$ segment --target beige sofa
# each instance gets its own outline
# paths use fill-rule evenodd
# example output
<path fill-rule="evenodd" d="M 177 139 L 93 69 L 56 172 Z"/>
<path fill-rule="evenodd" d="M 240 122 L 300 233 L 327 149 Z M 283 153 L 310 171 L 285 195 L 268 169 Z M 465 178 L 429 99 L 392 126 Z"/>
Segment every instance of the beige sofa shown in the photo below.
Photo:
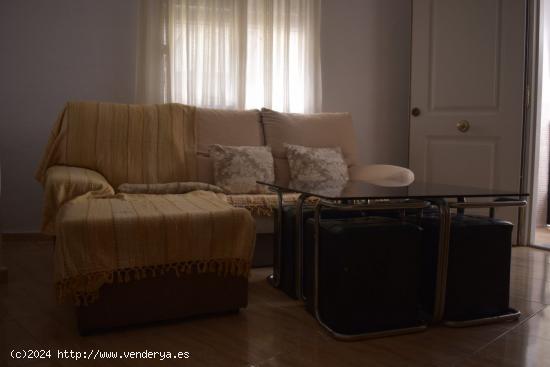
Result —
<path fill-rule="evenodd" d="M 269 110 L 254 110 L 240 111 L 203 108 L 193 108 L 193 115 L 187 116 L 194 121 L 194 145 L 192 154 L 196 154 L 196 181 L 215 184 L 213 163 L 209 155 L 209 147 L 213 144 L 236 146 L 270 146 L 274 157 L 276 183 L 287 184 L 289 180 L 289 166 L 285 156 L 284 143 L 314 147 L 341 147 L 351 178 L 376 182 L 386 185 L 409 183 L 413 178 L 412 172 L 404 168 L 385 165 L 361 166 L 359 159 L 357 142 L 351 115 L 347 113 L 327 113 L 306 115 L 281 113 Z M 45 192 L 51 202 L 46 202 L 46 211 L 52 211 L 52 218 L 43 220 L 43 231 L 54 235 L 53 219 L 58 209 L 66 202 L 77 196 L 93 190 L 105 193 L 116 193 L 118 186 L 123 183 L 151 183 L 177 181 L 188 181 L 187 176 L 183 176 L 169 167 L 161 167 L 168 172 L 154 174 L 145 171 L 159 170 L 155 165 L 178 166 L 175 154 L 184 149 L 180 146 L 190 132 L 179 138 L 158 130 L 155 126 L 142 126 L 143 132 L 150 135 L 148 139 L 156 139 L 157 143 L 149 142 L 145 153 L 132 146 L 141 144 L 131 140 L 132 130 L 143 122 L 130 120 L 143 117 L 131 111 L 139 106 L 129 106 L 128 122 L 106 127 L 109 122 L 107 118 L 102 123 L 103 127 L 110 129 L 102 139 L 121 140 L 120 145 L 126 144 L 125 139 L 130 139 L 130 147 L 139 153 L 141 162 L 135 162 L 135 158 L 128 157 L 128 163 L 105 164 L 115 160 L 108 155 L 127 155 L 123 147 L 107 147 L 113 151 L 100 158 L 101 162 L 96 162 L 92 152 L 90 157 L 77 157 L 71 161 L 62 161 L 61 164 L 94 169 L 88 176 L 99 176 L 86 184 L 83 189 L 66 186 L 60 196 Z M 278 204 L 274 194 L 229 194 L 226 199 L 234 206 L 248 209 L 255 218 L 257 238 L 253 266 L 266 266 L 272 264 L 273 232 L 273 212 Z M 84 132 L 95 123 L 76 118 Z M 65 173 L 55 177 L 57 172 L 51 170 L 51 179 L 63 182 Z M 297 199 L 297 195 L 289 194 L 284 197 L 285 201 L 291 203 Z M 51 160 L 42 163 L 42 181 L 45 180 L 47 165 Z M 62 118 L 57 129 L 66 124 L 68 112 Z M 137 173 L 130 174 L 129 165 L 137 166 Z M 111 110 L 116 105 L 102 104 L 104 110 Z M 67 136 L 77 141 L 85 136 Z M 163 145 L 169 146 L 157 152 L 151 152 Z M 59 192 L 59 184 L 51 186 Z M 173 155 L 174 163 L 169 161 Z"/>
<path fill-rule="evenodd" d="M 238 309 L 247 304 L 247 277 L 250 266 L 271 265 L 273 244 L 273 215 L 277 202 L 275 194 L 225 194 L 206 184 L 215 184 L 213 163 L 207 152 L 212 144 L 239 146 L 270 146 L 274 157 L 276 182 L 285 185 L 290 178 L 283 143 L 316 147 L 341 147 L 352 179 L 368 180 L 386 185 L 405 184 L 413 179 L 409 170 L 392 166 L 360 166 L 351 115 L 344 113 L 305 115 L 279 113 L 267 110 L 233 111 L 198 108 L 176 104 L 146 106 L 81 102 L 68 103 L 54 128 L 36 177 L 45 188 L 43 231 L 56 235 L 55 269 L 58 298 L 76 300 L 79 324 L 82 332 L 115 326 Z M 122 193 L 117 189 L 125 183 L 148 188 L 155 187 L 155 192 Z M 291 202 L 297 199 L 297 194 L 287 194 L 283 200 Z M 166 193 L 165 189 L 185 190 Z"/>

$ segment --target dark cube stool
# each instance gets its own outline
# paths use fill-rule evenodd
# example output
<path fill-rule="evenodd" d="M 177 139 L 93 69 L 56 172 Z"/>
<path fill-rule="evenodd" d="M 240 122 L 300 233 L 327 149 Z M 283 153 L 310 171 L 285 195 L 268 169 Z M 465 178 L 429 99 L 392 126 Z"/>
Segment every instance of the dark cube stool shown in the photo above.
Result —
<path fill-rule="evenodd" d="M 283 206 L 282 213 L 282 224 L 280 230 L 276 232 L 274 241 L 276 242 L 275 248 L 277 248 L 279 242 L 281 247 L 280 251 L 281 257 L 278 262 L 280 264 L 279 275 L 280 279 L 279 288 L 289 296 L 297 300 L 296 287 L 296 271 L 295 267 L 297 255 L 296 246 L 296 208 L 293 204 L 292 206 Z M 323 218 L 350 218 L 363 217 L 367 213 L 360 211 L 349 211 L 323 210 Z M 314 215 L 314 206 L 304 206 L 303 211 L 303 227 L 305 231 L 306 221 Z M 304 254 L 304 260 L 308 257 Z M 279 218 L 275 218 L 276 223 Z M 308 276 L 304 273 L 304 278 Z M 304 283 L 308 282 L 304 279 Z M 281 236 L 280 241 L 278 236 Z"/>
<path fill-rule="evenodd" d="M 465 215 L 452 216 L 444 313 L 443 320 L 453 323 L 501 316 L 515 312 L 509 308 L 509 300 L 512 224 L 508 222 L 488 217 Z M 421 218 L 421 226 L 423 227 L 422 286 L 421 290 L 424 310 L 433 315 L 436 280 L 439 235 L 439 218 L 431 213 Z"/>
<path fill-rule="evenodd" d="M 346 220 L 332 219 L 321 219 L 319 231 L 318 278 L 318 320 L 335 334 L 354 336 L 371 334 L 377 336 L 424 330 L 425 324 L 421 310 L 420 285 L 421 271 L 420 267 L 422 236 L 422 230 L 419 226 L 396 219 L 380 217 L 366 217 Z M 315 315 L 314 292 L 314 246 L 315 220 L 309 218 L 304 235 L 304 290 L 306 297 L 307 309 Z"/>

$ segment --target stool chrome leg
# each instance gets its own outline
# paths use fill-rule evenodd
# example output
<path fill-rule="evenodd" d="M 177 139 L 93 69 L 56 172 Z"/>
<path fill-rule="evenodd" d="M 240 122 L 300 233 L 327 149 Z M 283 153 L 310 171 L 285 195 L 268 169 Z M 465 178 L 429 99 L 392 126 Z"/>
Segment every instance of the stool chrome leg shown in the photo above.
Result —
<path fill-rule="evenodd" d="M 490 317 L 460 321 L 452 321 L 450 320 L 444 321 L 444 325 L 449 327 L 458 328 L 464 327 L 477 326 L 494 323 L 510 321 L 514 321 L 518 320 L 521 316 L 521 312 L 517 310 L 510 308 L 508 312 L 504 314 Z"/>
<path fill-rule="evenodd" d="M 445 304 L 446 286 L 448 271 L 448 262 L 450 242 L 451 214 L 449 206 L 446 200 L 441 199 L 439 200 L 434 200 L 433 204 L 437 206 L 439 211 L 440 228 L 436 280 L 436 287 L 434 303 L 433 319 L 432 322 L 440 322 L 443 318 Z"/>

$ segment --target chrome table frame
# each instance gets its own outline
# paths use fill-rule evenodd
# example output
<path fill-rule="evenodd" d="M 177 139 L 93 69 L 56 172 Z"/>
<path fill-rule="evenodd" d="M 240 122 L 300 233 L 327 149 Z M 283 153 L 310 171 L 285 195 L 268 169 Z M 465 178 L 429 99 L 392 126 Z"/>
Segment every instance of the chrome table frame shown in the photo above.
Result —
<path fill-rule="evenodd" d="M 284 193 L 292 193 L 292 191 L 287 191 L 271 188 L 269 189 L 277 194 L 278 201 L 277 214 L 277 222 L 275 223 L 276 233 L 276 247 L 274 250 L 273 273 L 267 277 L 268 282 L 274 287 L 279 288 L 280 284 L 281 260 L 282 256 L 282 230 L 283 196 Z M 295 272 L 300 271 L 302 267 L 298 264 L 303 264 L 303 248 L 301 244 L 303 243 L 303 207 L 307 198 L 312 197 L 312 195 L 300 194 L 295 205 L 296 209 L 296 224 L 295 239 L 296 243 L 295 250 Z M 301 273 L 296 273 L 295 280 L 295 289 L 298 300 L 306 300 L 303 294 Z"/>
<path fill-rule="evenodd" d="M 436 283 L 436 288 L 432 323 L 438 323 L 442 322 L 448 327 L 465 327 L 498 322 L 517 320 L 521 315 L 520 311 L 510 309 L 508 313 L 491 317 L 459 321 L 444 320 L 445 303 L 452 218 L 452 209 L 456 209 L 458 215 L 463 215 L 466 209 L 479 208 L 486 208 L 490 210 L 490 217 L 494 217 L 496 207 L 517 207 L 519 211 L 519 217 L 517 226 L 520 239 L 524 229 L 526 200 L 505 199 L 504 201 L 476 202 L 466 202 L 465 197 L 455 196 L 449 196 L 449 198 L 457 198 L 457 202 L 449 202 L 445 199 L 417 198 L 409 200 L 409 202 L 419 202 L 428 201 L 438 209 L 440 221 Z M 323 206 L 346 210 L 403 210 L 411 208 L 416 208 L 414 204 L 402 206 L 404 201 L 397 199 L 352 200 L 353 204 L 349 204 L 344 200 L 328 200 L 320 198 L 315 208 L 316 214 L 316 228 L 318 228 L 317 208 Z M 316 195 L 301 193 L 295 205 L 296 210 L 295 279 L 296 294 L 299 300 L 306 301 L 303 292 L 303 207 L 307 199 Z M 268 277 L 268 281 L 275 287 L 280 287 L 280 276 L 282 249 L 282 231 L 283 193 L 290 193 L 294 191 L 269 188 L 278 195 L 278 211 L 276 227 L 277 235 L 276 248 L 274 252 L 274 273 Z M 386 336 L 419 331 L 423 328 L 401 329 L 350 336 L 337 333 L 323 323 L 318 314 L 317 300 L 314 300 L 317 321 L 334 337 L 341 340 L 354 340 Z M 317 293 L 317 275 L 315 275 L 315 293 Z"/>
<path fill-rule="evenodd" d="M 296 251 L 295 262 L 295 283 L 296 294 L 299 300 L 304 300 L 305 302 L 306 298 L 303 292 L 303 247 L 303 209 L 305 201 L 310 196 L 305 194 L 301 194 L 298 199 L 296 203 L 296 238 L 295 247 Z"/>
<path fill-rule="evenodd" d="M 393 211 L 411 209 L 416 209 L 421 210 L 429 206 L 429 202 L 418 200 L 371 201 L 364 204 L 342 204 L 320 199 L 315 206 L 314 223 L 315 221 L 314 248 L 314 311 L 315 317 L 319 324 L 333 337 L 338 340 L 347 341 L 353 341 L 405 334 L 419 332 L 423 331 L 427 329 L 427 323 L 412 327 L 375 331 L 358 334 L 346 334 L 340 333 L 332 329 L 323 321 L 319 308 L 319 255 L 320 229 L 322 209 L 326 207 L 338 210 L 349 211 L 391 210 Z M 302 283 L 303 276 L 302 267 L 304 263 L 301 263 L 299 276 L 298 277 Z M 303 254 L 303 242 L 301 242 L 299 247 L 302 247 Z"/>
<path fill-rule="evenodd" d="M 293 191 L 284 191 L 279 189 L 275 189 L 270 187 L 269 190 L 273 192 L 277 195 L 277 221 L 275 224 L 275 247 L 273 254 L 273 273 L 267 277 L 267 281 L 275 288 L 279 288 L 281 279 L 280 278 L 281 267 L 282 247 L 282 222 L 283 204 L 284 206 L 283 197 L 283 193 L 290 193 Z"/>

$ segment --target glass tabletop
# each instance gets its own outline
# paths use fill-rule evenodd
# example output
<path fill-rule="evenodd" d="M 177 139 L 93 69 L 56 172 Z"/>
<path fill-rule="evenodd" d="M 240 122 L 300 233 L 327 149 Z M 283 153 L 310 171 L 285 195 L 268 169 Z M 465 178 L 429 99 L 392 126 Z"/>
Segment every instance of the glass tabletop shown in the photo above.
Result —
<path fill-rule="evenodd" d="M 305 194 L 331 200 L 354 200 L 377 199 L 401 199 L 414 198 L 418 199 L 429 198 L 460 198 L 491 197 L 495 198 L 502 197 L 509 197 L 514 198 L 529 197 L 528 193 L 515 190 L 506 190 L 481 188 L 441 184 L 427 183 L 416 181 L 408 186 L 402 187 L 396 187 L 382 186 L 362 181 L 348 181 L 344 183 L 320 182 L 305 182 L 293 187 L 258 181 L 258 183 L 269 187 L 275 191 L 292 192 Z"/>

